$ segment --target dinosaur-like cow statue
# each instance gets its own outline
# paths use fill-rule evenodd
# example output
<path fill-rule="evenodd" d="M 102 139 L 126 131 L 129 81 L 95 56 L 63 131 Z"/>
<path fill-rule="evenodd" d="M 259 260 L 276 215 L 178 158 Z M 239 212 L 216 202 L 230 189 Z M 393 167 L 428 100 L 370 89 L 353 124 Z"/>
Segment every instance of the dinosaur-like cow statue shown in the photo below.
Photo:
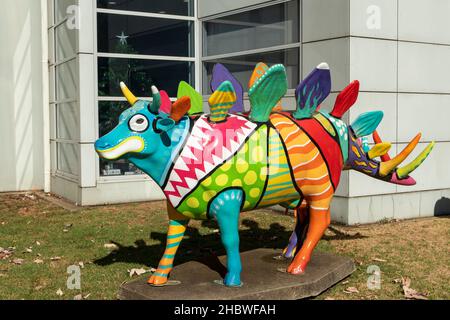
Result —
<path fill-rule="evenodd" d="M 118 126 L 111 132 L 97 141 L 95 147 L 100 157 L 110 160 L 126 158 L 157 182 L 167 198 L 169 222 L 166 250 L 156 271 L 148 281 L 150 285 L 161 286 L 167 284 L 177 250 L 181 242 L 190 219 L 216 219 L 219 223 L 221 238 L 227 254 L 227 272 L 223 285 L 230 286 L 241 286 L 241 264 L 239 248 L 239 212 L 277 205 L 296 210 L 297 226 L 283 255 L 293 259 L 286 272 L 299 275 L 305 271 L 314 249 L 330 223 L 330 205 L 344 169 L 353 169 L 377 179 L 400 185 L 412 185 L 416 182 L 408 175 L 421 164 L 432 150 L 433 142 L 409 165 L 397 168 L 419 143 L 420 134 L 395 158 L 390 159 L 388 154 L 391 144 L 381 142 L 376 130 L 384 114 L 378 111 L 363 114 L 349 127 L 341 119 L 356 101 L 359 91 L 359 81 L 353 82 L 338 95 L 334 108 L 331 112 L 320 111 L 320 105 L 331 92 L 331 77 L 328 65 L 322 62 L 296 89 L 297 107 L 295 112 L 280 111 L 280 101 L 287 91 L 286 71 L 283 65 L 268 66 L 260 62 L 251 77 L 248 94 L 251 105 L 250 113 L 244 113 L 242 88 L 234 77 L 221 65 L 216 65 L 212 82 L 213 93 L 209 100 L 211 114 L 202 114 L 202 97 L 184 82 L 180 86 L 179 99 L 172 105 L 165 93 L 152 86 L 153 101 L 138 100 L 122 82 L 121 87 L 124 95 L 132 107 L 121 114 Z M 370 150 L 366 137 L 374 134 L 376 145 Z M 382 161 L 374 160 L 381 157 Z"/>

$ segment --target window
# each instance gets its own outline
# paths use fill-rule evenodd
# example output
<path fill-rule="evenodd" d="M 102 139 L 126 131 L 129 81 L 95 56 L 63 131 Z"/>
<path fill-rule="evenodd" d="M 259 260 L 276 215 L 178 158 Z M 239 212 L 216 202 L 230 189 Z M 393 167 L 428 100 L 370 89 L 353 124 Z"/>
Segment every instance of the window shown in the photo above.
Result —
<path fill-rule="evenodd" d="M 80 151 L 79 147 L 80 131 L 78 91 L 78 85 L 79 81 L 77 51 L 78 51 L 78 34 L 77 30 L 69 28 L 67 23 L 69 7 L 77 4 L 78 0 L 48 0 L 49 18 L 49 26 L 48 30 L 49 40 L 49 57 L 50 63 L 49 67 L 50 81 L 50 108 L 52 117 L 51 144 L 52 152 L 54 161 L 52 161 L 52 173 L 62 175 L 76 182 L 79 177 Z"/>
<path fill-rule="evenodd" d="M 166 0 L 162 1 L 136 0 L 119 0 L 113 1 L 97 0 L 97 49 L 99 136 L 102 136 L 112 130 L 117 124 L 120 113 L 130 107 L 123 97 L 119 85 L 120 81 L 124 81 L 133 93 L 139 97 L 150 97 L 151 86 L 156 85 L 159 89 L 167 91 L 171 98 L 176 98 L 179 82 L 183 80 L 195 87 L 195 35 L 194 0 Z M 100 160 L 100 176 L 117 176 L 143 174 L 139 170 L 126 160 L 111 162 Z"/>
<path fill-rule="evenodd" d="M 300 9 L 298 0 L 278 4 L 204 21 L 203 26 L 204 33 L 203 64 L 204 68 L 203 85 L 204 93 L 209 92 L 209 81 L 211 77 L 212 68 L 215 63 L 222 63 L 240 80 L 245 88 L 257 62 L 264 62 L 270 65 L 281 63 L 287 67 L 289 86 L 292 90 L 298 84 L 300 73 Z"/>

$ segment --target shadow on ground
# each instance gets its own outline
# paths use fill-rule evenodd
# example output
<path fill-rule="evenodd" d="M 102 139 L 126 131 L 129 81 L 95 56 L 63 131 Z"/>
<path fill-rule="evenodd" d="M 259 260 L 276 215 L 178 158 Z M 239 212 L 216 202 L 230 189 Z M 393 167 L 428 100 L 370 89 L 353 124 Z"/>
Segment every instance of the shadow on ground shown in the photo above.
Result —
<path fill-rule="evenodd" d="M 188 227 L 185 237 L 178 251 L 177 256 L 175 261 L 175 265 L 179 265 L 189 261 L 197 261 L 206 265 L 211 269 L 217 271 L 220 275 L 225 276 L 226 269 L 217 258 L 226 254 L 223 247 L 218 233 L 212 233 L 205 235 L 200 234 L 198 228 Z M 160 242 L 152 245 L 147 245 L 145 240 L 141 239 L 136 241 L 133 246 L 126 246 L 114 241 L 110 241 L 118 246 L 118 249 L 112 252 L 108 255 L 94 261 L 95 264 L 103 266 L 119 263 L 128 263 L 144 265 L 151 267 L 156 267 L 163 253 L 166 240 L 166 233 L 154 232 L 150 234 L 150 239 Z M 242 221 L 242 225 L 247 228 L 240 231 L 240 251 L 244 252 L 262 248 L 280 249 L 280 254 L 287 244 L 292 231 L 287 229 L 283 226 L 277 223 L 271 224 L 269 229 L 262 229 L 257 222 L 247 219 Z M 323 236 L 323 240 L 329 241 L 337 239 L 344 240 L 360 239 L 366 237 L 359 233 L 352 235 L 343 232 L 335 228 L 330 226 L 330 231 L 335 234 Z M 203 221 L 201 226 L 213 230 L 217 230 L 217 225 L 215 221 Z"/>
<path fill-rule="evenodd" d="M 226 269 L 218 260 L 219 256 L 225 255 L 225 251 L 223 247 L 218 233 L 212 233 L 205 235 L 200 234 L 198 228 L 188 227 L 185 237 L 178 251 L 175 261 L 175 266 L 190 261 L 197 261 L 203 263 L 223 276 L 225 275 Z M 136 241 L 134 246 L 125 246 L 112 240 L 111 242 L 117 245 L 118 249 L 104 257 L 94 261 L 95 264 L 102 266 L 110 265 L 119 262 L 145 265 L 149 267 L 156 267 L 163 253 L 166 240 L 166 233 L 152 232 L 150 238 L 159 242 L 159 243 L 151 245 L 147 245 L 145 240 L 141 239 Z M 258 223 L 250 220 L 243 220 L 242 225 L 248 228 L 240 231 L 240 251 L 243 252 L 261 248 L 267 248 L 280 249 L 280 253 L 287 243 L 292 232 L 281 225 L 277 223 L 273 223 L 269 229 L 261 229 Z M 203 221 L 201 226 L 213 230 L 217 230 L 217 224 L 213 221 Z"/>

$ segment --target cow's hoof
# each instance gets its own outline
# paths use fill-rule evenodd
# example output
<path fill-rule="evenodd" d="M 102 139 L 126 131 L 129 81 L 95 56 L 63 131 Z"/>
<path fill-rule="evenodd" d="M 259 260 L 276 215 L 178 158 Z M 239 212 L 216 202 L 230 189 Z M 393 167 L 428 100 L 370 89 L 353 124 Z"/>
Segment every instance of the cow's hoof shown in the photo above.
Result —
<path fill-rule="evenodd" d="M 241 287 L 242 285 L 240 278 L 240 274 L 229 272 L 225 277 L 223 284 L 228 287 Z"/>
<path fill-rule="evenodd" d="M 168 278 L 167 277 L 163 277 L 154 275 L 153 276 L 152 275 L 148 281 L 148 283 L 149 285 L 161 287 L 162 286 L 166 286 L 168 282 Z"/>
<path fill-rule="evenodd" d="M 287 272 L 294 275 L 299 275 L 305 273 L 305 272 L 308 262 L 304 260 L 300 263 L 295 263 L 295 261 L 288 267 Z"/>

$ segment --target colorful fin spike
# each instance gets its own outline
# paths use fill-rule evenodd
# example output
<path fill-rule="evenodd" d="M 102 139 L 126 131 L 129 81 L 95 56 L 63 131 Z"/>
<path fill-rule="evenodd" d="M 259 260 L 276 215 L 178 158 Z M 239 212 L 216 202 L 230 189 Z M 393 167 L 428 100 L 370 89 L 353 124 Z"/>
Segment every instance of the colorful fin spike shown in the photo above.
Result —
<path fill-rule="evenodd" d="M 384 114 L 382 111 L 375 111 L 373 112 L 368 112 L 360 115 L 355 122 L 352 123 L 351 127 L 353 128 L 354 132 L 357 137 L 364 137 L 372 134 L 376 130 L 383 118 Z"/>
<path fill-rule="evenodd" d="M 171 107 L 170 118 L 171 118 L 177 123 L 188 113 L 191 107 L 191 101 L 190 97 L 185 96 L 180 98 L 174 103 L 172 109 Z"/>
<path fill-rule="evenodd" d="M 209 99 L 209 103 L 211 111 L 210 121 L 217 123 L 223 121 L 227 118 L 229 112 L 236 102 L 237 98 L 233 85 L 230 81 L 225 81 L 220 85 Z"/>
<path fill-rule="evenodd" d="M 420 132 L 397 156 L 390 160 L 386 162 L 382 162 L 380 166 L 380 175 L 382 176 L 386 176 L 388 175 L 395 170 L 397 166 L 401 164 L 412 152 L 418 144 L 420 140 L 421 136 Z"/>
<path fill-rule="evenodd" d="M 258 80 L 269 70 L 269 66 L 266 64 L 261 62 L 257 64 L 251 77 L 249 82 L 248 86 L 249 90 L 255 83 Z M 281 111 L 282 109 L 282 105 L 280 100 L 277 105 L 273 108 L 273 111 Z"/>
<path fill-rule="evenodd" d="M 408 177 L 408 175 L 418 168 L 425 160 L 429 155 L 433 149 L 435 145 L 435 142 L 432 142 L 410 163 L 405 166 L 401 168 L 397 169 L 397 175 L 400 179 L 404 179 Z"/>
<path fill-rule="evenodd" d="M 383 142 L 378 133 L 376 129 L 373 133 L 373 139 L 376 144 L 378 144 L 383 143 Z M 381 160 L 384 162 L 391 160 L 391 159 L 388 153 L 385 153 L 387 154 L 381 156 Z"/>
<path fill-rule="evenodd" d="M 359 94 L 360 84 L 358 80 L 354 81 L 348 86 L 337 96 L 334 108 L 330 114 L 334 117 L 341 119 L 346 112 L 356 103 Z"/>
<path fill-rule="evenodd" d="M 161 90 L 160 93 L 160 98 L 161 102 L 160 107 L 160 111 L 164 113 L 169 114 L 171 113 L 172 105 L 172 103 L 169 96 L 167 92 L 163 90 Z"/>
<path fill-rule="evenodd" d="M 297 109 L 293 116 L 298 120 L 312 117 L 313 113 L 316 112 L 320 105 L 329 95 L 331 91 L 331 76 L 330 69 L 327 63 L 321 63 L 306 77 L 296 89 Z"/>
<path fill-rule="evenodd" d="M 372 159 L 386 155 L 389 151 L 391 149 L 392 145 L 391 143 L 378 143 L 380 144 L 376 144 L 368 153 L 369 158 Z"/>
<path fill-rule="evenodd" d="M 231 112 L 236 113 L 240 113 L 244 112 L 244 104 L 243 99 L 244 95 L 243 92 L 244 92 L 242 84 L 236 79 L 224 65 L 220 64 L 216 64 L 213 70 L 211 82 L 211 89 L 214 93 L 224 81 L 229 81 L 232 85 L 236 94 L 237 99 L 235 105 L 231 107 Z"/>
<path fill-rule="evenodd" d="M 179 85 L 177 96 L 178 98 L 179 99 L 185 96 L 189 97 L 191 102 L 191 107 L 189 113 L 190 114 L 197 114 L 202 112 L 203 110 L 203 99 L 201 94 L 199 93 L 191 86 L 186 82 L 185 81 L 181 81 Z"/>
<path fill-rule="evenodd" d="M 249 91 L 249 97 L 251 105 L 250 119 L 256 122 L 267 122 L 274 107 L 286 93 L 288 87 L 285 66 L 279 64 L 272 67 L 261 77 L 256 81 Z"/>

